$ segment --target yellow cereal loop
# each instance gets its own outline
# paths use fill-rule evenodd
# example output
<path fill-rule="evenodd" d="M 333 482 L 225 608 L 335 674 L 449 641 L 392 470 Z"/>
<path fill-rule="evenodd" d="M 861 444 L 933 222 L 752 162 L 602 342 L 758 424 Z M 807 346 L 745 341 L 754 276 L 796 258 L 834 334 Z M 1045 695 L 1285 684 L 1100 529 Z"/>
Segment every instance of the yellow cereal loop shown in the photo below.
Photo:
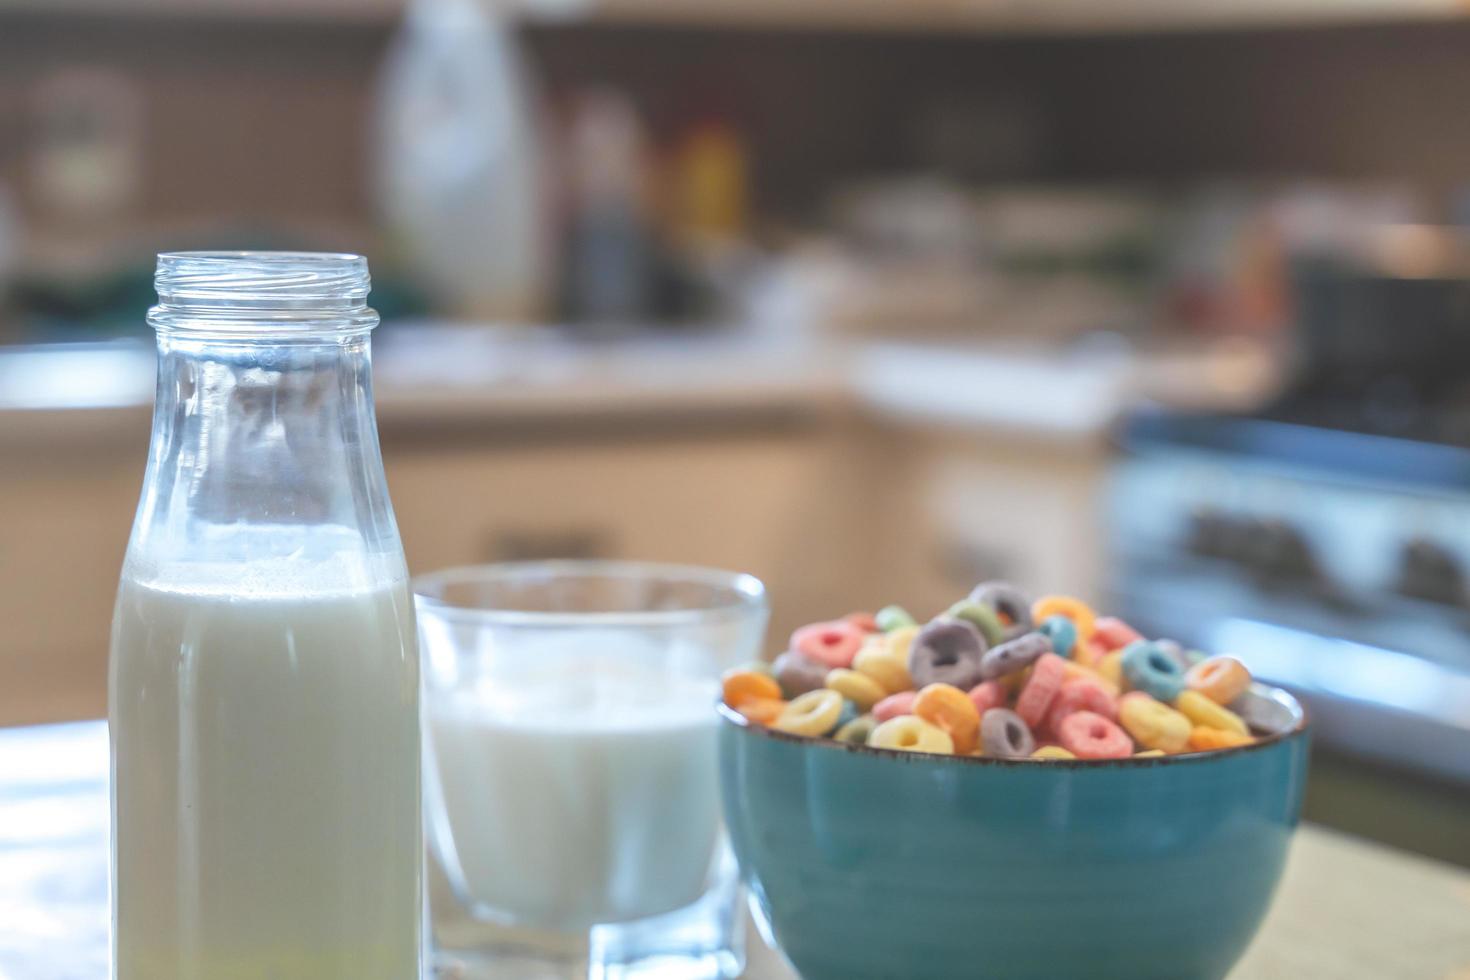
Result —
<path fill-rule="evenodd" d="M 825 679 L 825 687 L 854 702 L 860 712 L 867 712 L 878 701 L 887 696 L 888 692 L 880 683 L 870 676 L 852 669 L 838 668 L 828 672 Z"/>
<path fill-rule="evenodd" d="M 1170 753 L 1182 751 L 1187 745 L 1193 725 L 1185 715 L 1141 692 L 1131 692 L 1119 701 L 1119 720 L 1122 726 L 1135 741 L 1147 749 L 1158 749 Z"/>
<path fill-rule="evenodd" d="M 869 737 L 868 744 L 875 747 L 933 754 L 954 754 L 954 744 L 952 738 L 944 731 L 913 715 L 903 715 L 889 720 L 878 726 Z"/>
<path fill-rule="evenodd" d="M 1149 749 L 1134 753 L 1134 758 L 1164 757 L 1167 753 L 1160 749 Z"/>
<path fill-rule="evenodd" d="M 909 658 L 910 649 L 914 640 L 921 628 L 917 626 L 900 627 L 883 635 L 885 645 L 888 652 L 906 666 Z"/>
<path fill-rule="evenodd" d="M 808 692 L 791 701 L 775 720 L 771 727 L 793 734 L 814 737 L 825 735 L 836 727 L 842 710 L 843 698 L 839 693 L 828 688 Z"/>
<path fill-rule="evenodd" d="M 1117 691 L 1127 690 L 1127 684 L 1122 672 L 1122 662 L 1123 650 L 1119 649 L 1106 654 L 1098 660 L 1096 670 L 1099 675 L 1110 682 Z"/>
<path fill-rule="evenodd" d="M 1196 726 L 1205 727 L 1232 732 L 1242 736 L 1249 735 L 1249 730 L 1245 722 L 1236 714 L 1225 707 L 1218 704 L 1201 692 L 1193 690 L 1184 690 L 1175 701 L 1175 708 L 1186 716 Z"/>
<path fill-rule="evenodd" d="M 873 679 L 890 694 L 912 689 L 913 685 L 907 666 L 906 659 L 891 653 L 881 641 L 877 643 L 865 646 L 854 660 L 853 667 L 859 672 Z"/>
<path fill-rule="evenodd" d="M 1046 745 L 1037 749 L 1032 753 L 1031 758 L 1045 760 L 1071 760 L 1077 758 L 1072 752 L 1058 745 Z"/>

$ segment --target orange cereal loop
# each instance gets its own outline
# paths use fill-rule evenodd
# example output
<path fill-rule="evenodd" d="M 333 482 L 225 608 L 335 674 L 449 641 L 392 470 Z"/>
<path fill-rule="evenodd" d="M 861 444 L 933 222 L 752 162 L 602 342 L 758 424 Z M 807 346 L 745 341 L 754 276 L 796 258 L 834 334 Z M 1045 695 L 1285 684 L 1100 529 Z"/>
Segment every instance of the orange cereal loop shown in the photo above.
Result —
<path fill-rule="evenodd" d="M 967 754 L 976 748 L 979 738 L 980 716 L 978 709 L 965 692 L 951 685 L 943 683 L 933 683 L 920 690 L 914 701 L 912 713 L 949 734 L 954 743 L 955 754 Z"/>
<path fill-rule="evenodd" d="M 762 725 L 769 725 L 774 722 L 788 704 L 780 698 L 757 697 L 746 700 L 737 710 L 751 722 Z"/>
<path fill-rule="evenodd" d="M 1185 675 L 1186 686 L 1202 694 L 1217 704 L 1230 704 L 1244 694 L 1251 684 L 1251 677 L 1246 667 L 1240 661 L 1228 656 L 1216 656 L 1203 661 L 1190 668 Z"/>
<path fill-rule="evenodd" d="M 753 671 L 738 671 L 726 675 L 723 680 L 722 697 L 727 705 L 738 710 L 747 702 L 756 699 L 781 699 L 780 685 L 770 676 Z"/>
<path fill-rule="evenodd" d="M 1221 729 L 1204 726 L 1196 726 L 1191 730 L 1188 740 L 1188 748 L 1192 751 L 1209 751 L 1251 744 L 1254 740 L 1251 736 Z"/>
<path fill-rule="evenodd" d="M 1096 614 L 1087 604 L 1074 597 L 1062 595 L 1049 595 L 1036 599 L 1032 607 L 1033 622 L 1041 623 L 1051 616 L 1060 615 L 1072 621 L 1077 629 L 1079 643 L 1085 643 L 1093 637 L 1096 626 Z"/>

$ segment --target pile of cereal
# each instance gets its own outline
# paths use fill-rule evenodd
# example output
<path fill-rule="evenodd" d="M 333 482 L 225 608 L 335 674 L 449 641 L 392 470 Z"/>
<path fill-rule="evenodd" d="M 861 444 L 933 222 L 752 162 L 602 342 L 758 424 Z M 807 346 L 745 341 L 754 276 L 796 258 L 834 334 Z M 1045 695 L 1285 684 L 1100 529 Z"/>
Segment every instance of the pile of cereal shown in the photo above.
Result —
<path fill-rule="evenodd" d="M 899 750 L 1019 759 L 1110 759 L 1214 750 L 1252 743 L 1250 675 L 1244 665 L 1229 656 L 1208 658 L 1168 640 L 1148 640 L 1118 618 L 1099 617 L 1082 601 L 1062 595 L 1031 600 L 1008 583 L 990 582 L 924 626 L 899 606 L 801 627 L 773 665 L 760 664 L 725 674 L 723 701 L 752 722 L 794 734 Z"/>

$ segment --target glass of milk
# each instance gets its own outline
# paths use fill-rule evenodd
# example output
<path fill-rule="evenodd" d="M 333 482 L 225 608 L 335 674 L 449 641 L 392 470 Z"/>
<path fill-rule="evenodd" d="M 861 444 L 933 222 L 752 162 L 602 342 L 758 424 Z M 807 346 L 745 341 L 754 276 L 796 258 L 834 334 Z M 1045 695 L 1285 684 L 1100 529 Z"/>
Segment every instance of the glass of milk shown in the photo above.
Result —
<path fill-rule="evenodd" d="M 763 586 L 748 575 L 681 566 L 615 562 L 545 562 L 459 568 L 414 580 L 424 666 L 426 828 L 433 857 L 431 900 L 438 966 L 445 976 L 517 978 L 656 977 L 669 979 L 734 977 L 743 969 L 743 914 L 735 871 L 720 824 L 715 748 L 720 673 L 759 654 L 767 616 Z"/>

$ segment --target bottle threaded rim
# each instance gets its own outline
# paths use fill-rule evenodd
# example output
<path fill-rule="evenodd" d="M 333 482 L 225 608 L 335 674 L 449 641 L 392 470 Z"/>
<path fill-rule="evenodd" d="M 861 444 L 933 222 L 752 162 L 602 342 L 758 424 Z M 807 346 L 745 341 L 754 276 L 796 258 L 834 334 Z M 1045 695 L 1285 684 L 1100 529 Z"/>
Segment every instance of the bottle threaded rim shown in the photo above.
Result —
<path fill-rule="evenodd" d="M 160 303 L 149 311 L 149 321 L 157 330 L 234 333 L 247 331 L 251 325 L 271 333 L 291 331 L 330 332 L 363 332 L 377 324 L 377 315 L 365 305 L 371 284 L 366 258 L 355 254 L 282 251 L 178 251 L 158 253 L 154 283 Z"/>

